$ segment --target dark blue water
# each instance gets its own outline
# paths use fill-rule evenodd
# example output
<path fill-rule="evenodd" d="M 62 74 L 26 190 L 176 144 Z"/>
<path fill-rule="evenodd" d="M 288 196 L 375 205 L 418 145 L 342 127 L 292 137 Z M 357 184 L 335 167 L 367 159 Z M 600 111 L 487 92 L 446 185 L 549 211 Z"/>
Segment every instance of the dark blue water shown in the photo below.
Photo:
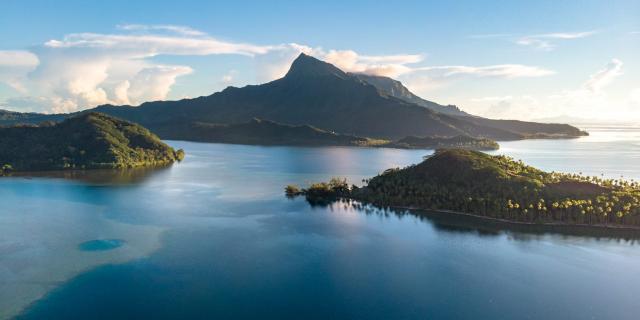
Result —
<path fill-rule="evenodd" d="M 560 233 L 486 226 L 431 214 L 419 215 L 359 210 L 339 204 L 328 207 L 311 207 L 302 199 L 290 200 L 283 197 L 283 186 L 290 183 L 305 184 L 341 175 L 356 183 L 387 168 L 419 162 L 426 151 L 347 148 L 311 148 L 261 147 L 170 142 L 188 152 L 185 161 L 166 170 L 122 173 L 112 180 L 105 174 L 59 178 L 0 178 L 0 318 L 18 315 L 25 319 L 205 318 L 328 319 L 350 318 L 371 319 L 637 319 L 640 314 L 640 273 L 640 245 L 625 237 L 586 237 L 574 232 Z M 553 141 L 509 142 L 503 151 L 546 169 L 561 167 L 564 160 Z M 616 169 L 606 174 L 637 176 L 640 153 L 637 146 L 634 153 L 616 159 L 616 163 L 602 164 L 597 152 L 590 150 L 566 171 L 607 170 L 607 164 Z M 102 251 L 82 251 L 78 246 L 97 239 L 118 239 L 125 244 Z M 598 135 L 582 140 L 560 141 L 571 153 L 601 139 Z M 638 141 L 608 138 L 627 153 Z"/>
<path fill-rule="evenodd" d="M 82 243 L 78 246 L 79 250 L 86 251 L 101 251 L 112 250 L 117 248 L 123 245 L 125 241 L 118 239 L 98 239 L 94 240 L 87 241 Z"/>

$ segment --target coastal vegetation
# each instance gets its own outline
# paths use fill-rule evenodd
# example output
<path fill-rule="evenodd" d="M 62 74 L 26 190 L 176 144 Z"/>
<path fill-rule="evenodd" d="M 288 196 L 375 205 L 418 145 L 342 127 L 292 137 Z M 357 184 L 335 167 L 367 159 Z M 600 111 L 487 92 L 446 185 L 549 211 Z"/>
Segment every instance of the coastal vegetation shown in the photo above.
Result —
<path fill-rule="evenodd" d="M 421 137 L 409 136 L 397 141 L 392 144 L 400 148 L 419 149 L 429 149 L 452 148 L 459 148 L 477 150 L 499 150 L 499 144 L 492 140 L 485 138 L 476 138 L 465 135 L 457 135 L 459 136 L 447 137 Z"/>
<path fill-rule="evenodd" d="M 366 180 L 364 187 L 348 186 L 345 180 L 334 179 L 328 183 L 313 184 L 308 189 L 300 189 L 298 195 L 304 195 L 314 202 L 348 199 L 383 207 L 396 207 L 458 212 L 487 218 L 504 220 L 518 223 L 584 225 L 616 227 L 640 227 L 640 184 L 633 181 L 542 171 L 505 156 L 492 156 L 476 151 L 457 149 L 440 149 L 421 163 L 404 168 L 389 169 L 376 177 Z"/>
<path fill-rule="evenodd" d="M 46 122 L 39 125 L 22 125 L 7 127 L 0 127 L 0 164 L 2 175 L 12 171 L 54 170 L 67 169 L 126 168 L 166 165 L 183 159 L 185 153 L 181 150 L 175 150 L 164 143 L 148 130 L 139 125 L 98 113 L 85 113 L 58 123 Z"/>
<path fill-rule="evenodd" d="M 181 133 L 177 133 L 176 139 L 189 139 L 202 142 L 225 143 L 256 145 L 322 146 L 344 146 L 381 147 L 407 149 L 465 148 L 477 150 L 496 150 L 500 147 L 497 142 L 484 138 L 475 138 L 464 135 L 449 137 L 419 137 L 411 136 L 395 141 L 369 138 L 337 133 L 325 130 L 308 125 L 289 125 L 255 118 L 248 122 L 233 124 L 221 124 L 199 123 L 184 127 Z"/>

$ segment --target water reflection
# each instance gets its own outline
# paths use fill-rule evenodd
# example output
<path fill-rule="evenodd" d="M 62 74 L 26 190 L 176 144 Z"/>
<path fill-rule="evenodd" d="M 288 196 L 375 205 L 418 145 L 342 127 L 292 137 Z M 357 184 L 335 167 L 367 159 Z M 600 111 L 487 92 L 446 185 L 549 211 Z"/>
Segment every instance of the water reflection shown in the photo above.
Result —
<path fill-rule="evenodd" d="M 415 217 L 421 221 L 430 223 L 437 231 L 453 233 L 468 233 L 483 237 L 494 237 L 506 235 L 517 241 L 538 241 L 549 235 L 565 237 L 587 237 L 597 240 L 616 240 L 635 245 L 640 243 L 640 230 L 620 228 L 607 228 L 588 226 L 554 225 L 528 224 L 513 223 L 461 214 L 457 214 L 428 210 L 411 210 L 388 207 L 379 207 L 374 205 L 361 203 L 356 201 L 341 199 L 333 201 L 320 201 L 312 199 L 305 199 L 311 208 L 325 208 L 332 211 L 354 212 L 367 215 L 373 215 L 387 219 L 393 217 L 401 218 L 407 216 Z"/>
<path fill-rule="evenodd" d="M 159 166 L 155 167 L 130 168 L 120 169 L 105 169 L 83 170 L 70 170 L 48 171 L 20 172 L 11 173 L 8 177 L 25 178 L 43 178 L 62 179 L 80 182 L 85 184 L 94 185 L 120 185 L 139 184 L 148 180 L 152 177 L 167 171 L 172 166 Z"/>

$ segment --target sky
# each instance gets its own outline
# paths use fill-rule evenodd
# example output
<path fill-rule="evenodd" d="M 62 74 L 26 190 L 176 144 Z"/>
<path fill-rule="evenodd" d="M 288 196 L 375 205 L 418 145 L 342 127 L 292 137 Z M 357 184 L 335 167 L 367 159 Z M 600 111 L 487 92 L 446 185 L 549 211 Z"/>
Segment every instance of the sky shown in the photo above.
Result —
<path fill-rule="evenodd" d="M 640 122 L 640 1 L 393 1 L 187 1 L 55 1 L 1 0 L 0 8 L 0 109 L 53 113 L 76 111 L 107 103 L 137 105 L 146 101 L 188 98 L 211 94 L 228 86 L 242 86 L 267 82 L 281 77 L 298 54 L 303 52 L 332 63 L 346 71 L 389 76 L 399 80 L 420 97 L 444 104 L 455 104 L 469 113 L 495 118 L 617 122 Z"/>

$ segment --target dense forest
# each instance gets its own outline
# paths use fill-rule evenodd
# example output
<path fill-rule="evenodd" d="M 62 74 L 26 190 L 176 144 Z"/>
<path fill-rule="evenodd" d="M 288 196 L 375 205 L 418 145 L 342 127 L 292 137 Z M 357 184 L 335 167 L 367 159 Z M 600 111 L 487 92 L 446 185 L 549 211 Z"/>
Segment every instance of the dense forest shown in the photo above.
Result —
<path fill-rule="evenodd" d="M 286 188 L 287 195 L 306 195 L 310 201 L 330 201 L 340 198 L 351 199 L 384 207 L 399 207 L 454 211 L 492 218 L 527 223 L 579 224 L 599 226 L 640 226 L 640 186 L 638 182 L 542 171 L 505 156 L 492 156 L 476 151 L 457 149 L 443 149 L 437 151 L 421 163 L 404 168 L 390 169 L 367 181 L 364 187 L 349 186 L 344 179 L 333 179 L 327 183 L 317 183 L 304 190 L 291 185 Z"/>
<path fill-rule="evenodd" d="M 492 140 L 484 138 L 476 138 L 465 135 L 459 135 L 452 137 L 422 137 L 408 136 L 393 143 L 394 146 L 415 149 L 429 149 L 452 148 L 459 148 L 477 150 L 499 150 L 499 144 Z"/>
<path fill-rule="evenodd" d="M 0 127 L 0 166 L 2 175 L 12 171 L 108 168 L 123 168 L 171 164 L 184 158 L 183 150 L 176 151 L 164 143 L 156 136 L 142 126 L 98 113 L 86 113 L 57 123 L 43 123 L 39 125 L 23 125 L 7 127 Z"/>
<path fill-rule="evenodd" d="M 475 138 L 464 135 L 449 137 L 417 137 L 411 136 L 395 141 L 369 138 L 337 133 L 307 125 L 290 125 L 255 118 L 248 122 L 232 124 L 196 123 L 181 127 L 176 126 L 174 138 L 181 140 L 189 140 L 205 142 L 243 144 L 254 145 L 279 145 L 302 146 L 346 146 L 379 147 L 410 149 L 463 148 L 478 150 L 496 150 L 500 147 L 495 141 L 484 138 Z"/>

